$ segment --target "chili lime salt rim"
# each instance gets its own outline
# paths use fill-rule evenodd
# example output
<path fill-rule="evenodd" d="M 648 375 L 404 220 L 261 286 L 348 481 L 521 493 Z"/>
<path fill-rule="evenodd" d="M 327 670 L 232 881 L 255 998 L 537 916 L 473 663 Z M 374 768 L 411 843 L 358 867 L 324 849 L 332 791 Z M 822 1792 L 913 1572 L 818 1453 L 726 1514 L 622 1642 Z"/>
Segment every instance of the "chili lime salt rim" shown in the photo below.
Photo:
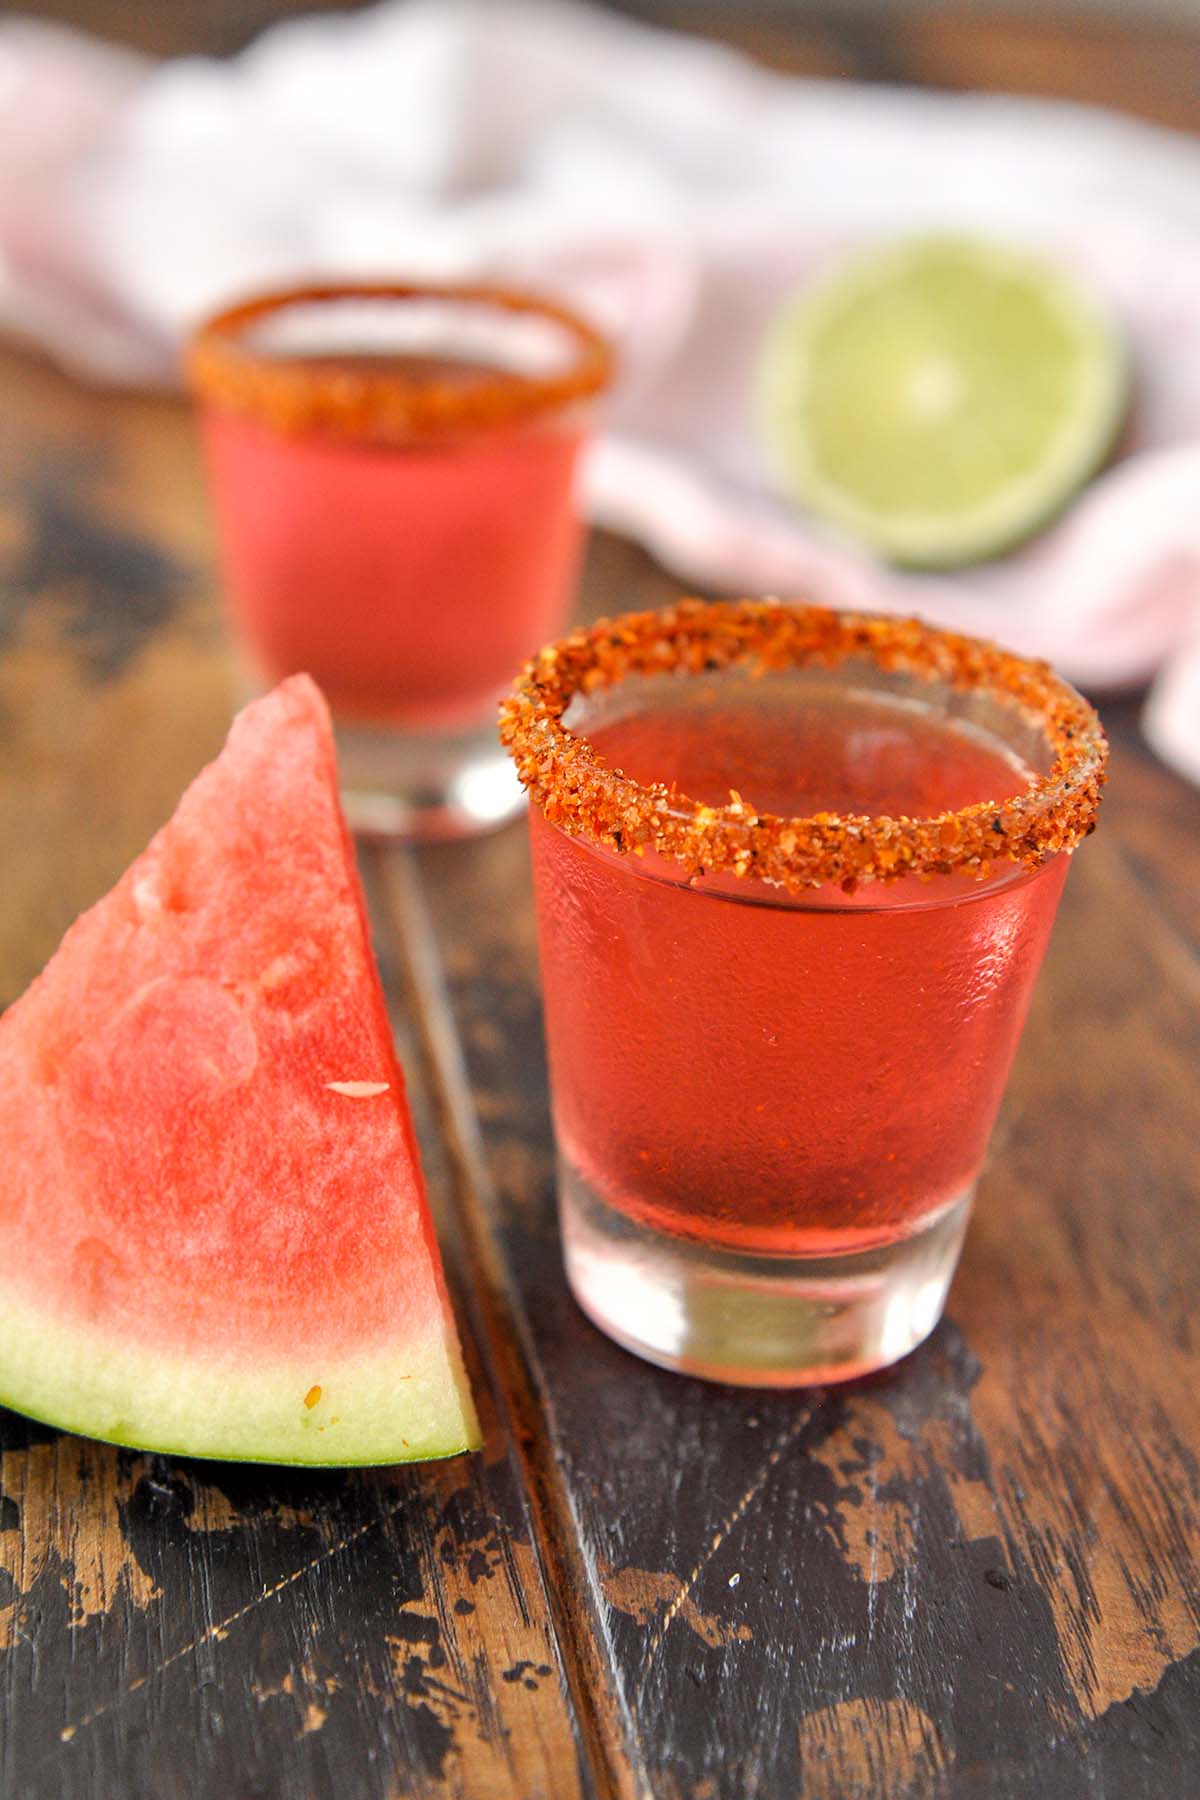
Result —
<path fill-rule="evenodd" d="M 634 613 L 598 622 L 549 646 L 527 664 L 501 707 L 500 735 L 530 796 L 550 823 L 618 853 L 653 851 L 678 863 L 689 876 L 729 873 L 773 883 L 791 891 L 835 885 L 852 893 L 861 883 L 964 873 L 987 879 L 998 860 L 1034 869 L 1058 853 L 1072 850 L 1094 829 L 1109 747 L 1095 710 L 1044 662 L 1022 659 L 996 646 L 913 619 L 852 613 L 775 601 L 683 601 L 661 611 Z M 765 673 L 801 666 L 836 667 L 851 657 L 872 659 L 878 668 L 985 694 L 1014 709 L 1039 730 L 1054 755 L 1051 768 L 1024 793 L 922 818 L 819 813 L 802 819 L 757 812 L 750 797 L 735 794 L 722 806 L 703 805 L 661 783 L 641 784 L 610 765 L 585 737 L 575 735 L 563 722 L 572 699 L 614 685 L 630 674 L 705 673 L 736 665 Z"/>
<path fill-rule="evenodd" d="M 347 282 L 299 286 L 262 294 L 221 311 L 196 328 L 185 351 L 185 370 L 195 393 L 220 407 L 252 417 L 271 429 L 291 436 L 315 430 L 344 438 L 395 444 L 518 423 L 586 400 L 609 386 L 614 370 L 614 352 L 602 334 L 567 306 L 532 292 L 490 284 Z M 549 322 L 562 329 L 575 352 L 563 369 L 542 375 L 500 366 L 483 369 L 471 381 L 414 380 L 401 369 L 356 368 L 350 355 L 321 364 L 254 348 L 244 334 L 262 319 L 291 308 L 342 301 L 455 303 Z"/>

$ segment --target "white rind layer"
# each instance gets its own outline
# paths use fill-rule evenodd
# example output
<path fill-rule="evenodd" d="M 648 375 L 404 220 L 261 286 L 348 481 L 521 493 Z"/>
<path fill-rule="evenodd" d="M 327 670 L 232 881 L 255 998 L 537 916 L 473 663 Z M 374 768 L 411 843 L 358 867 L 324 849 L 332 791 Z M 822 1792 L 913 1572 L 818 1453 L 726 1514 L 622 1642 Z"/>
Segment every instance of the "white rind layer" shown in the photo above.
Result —
<path fill-rule="evenodd" d="M 479 1446 L 481 1436 L 454 1335 L 440 1321 L 423 1341 L 333 1356 L 305 1352 L 286 1362 L 249 1359 L 238 1364 L 218 1345 L 211 1356 L 189 1355 L 137 1341 L 119 1342 L 97 1328 L 55 1317 L 27 1299 L 0 1285 L 0 1403 L 53 1425 L 116 1444 L 174 1454 L 230 1460 L 313 1465 L 384 1464 L 450 1456 Z"/>

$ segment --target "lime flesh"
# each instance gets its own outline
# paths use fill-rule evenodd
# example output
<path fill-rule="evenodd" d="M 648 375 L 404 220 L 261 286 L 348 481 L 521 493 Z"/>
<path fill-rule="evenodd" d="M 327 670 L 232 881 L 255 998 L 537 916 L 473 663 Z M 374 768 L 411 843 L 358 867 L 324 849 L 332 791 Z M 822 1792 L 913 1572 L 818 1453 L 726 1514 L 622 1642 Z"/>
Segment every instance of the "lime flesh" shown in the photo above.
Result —
<path fill-rule="evenodd" d="M 842 264 L 786 304 L 769 331 L 759 371 L 758 409 L 762 430 L 783 483 L 796 501 L 854 533 L 894 563 L 951 568 L 1015 547 L 1060 511 L 1106 459 L 1119 429 L 1127 399 L 1127 363 L 1117 331 L 1088 293 L 1058 268 L 1028 254 L 965 237 L 924 237 L 864 253 Z"/>

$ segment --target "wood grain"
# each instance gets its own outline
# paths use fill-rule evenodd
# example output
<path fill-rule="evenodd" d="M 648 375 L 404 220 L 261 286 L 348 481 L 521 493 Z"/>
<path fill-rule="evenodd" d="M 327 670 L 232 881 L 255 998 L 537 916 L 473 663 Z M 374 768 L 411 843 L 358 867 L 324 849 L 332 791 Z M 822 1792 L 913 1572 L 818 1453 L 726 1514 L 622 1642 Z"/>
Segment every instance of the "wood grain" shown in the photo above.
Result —
<path fill-rule="evenodd" d="M 893 14 L 884 28 L 896 69 L 921 85 L 1040 95 L 1111 106 L 1169 126 L 1195 130 L 1197 121 L 1196 38 L 1190 25 L 1140 19 L 1134 11 L 1085 17 L 1078 13 L 951 6 L 937 9 L 923 8 Z"/>
<path fill-rule="evenodd" d="M 7 1425 L 0 1474 L 8 1523 L 0 1538 L 10 1584 L 2 1628 L 5 1722 L 0 1768 L 4 1794 L 105 1795 L 319 1794 L 520 1796 L 579 1792 L 570 1721 L 558 1693 L 554 1642 L 546 1624 L 536 1565 L 502 1446 L 492 1457 L 441 1471 L 303 1478 L 131 1455 L 66 1437 L 18 1443 L 16 1424 Z"/>
<path fill-rule="evenodd" d="M 423 902 L 414 854 L 406 849 L 372 847 L 365 853 L 376 898 L 374 914 L 402 960 L 405 989 L 421 1038 L 426 1076 L 438 1097 L 437 1122 L 456 1203 L 456 1225 L 472 1269 L 475 1313 L 480 1336 L 486 1341 L 504 1406 L 505 1422 L 534 1518 L 564 1668 L 597 1800 L 632 1800 L 646 1789 L 643 1775 L 633 1764 L 632 1731 L 612 1676 L 599 1623 L 597 1597 L 576 1540 L 570 1494 L 559 1476 L 552 1444 L 547 1441 L 530 1363 L 531 1340 L 515 1282 L 501 1254 L 496 1232 L 495 1199 L 459 1044 L 451 1020 L 434 935 Z"/>

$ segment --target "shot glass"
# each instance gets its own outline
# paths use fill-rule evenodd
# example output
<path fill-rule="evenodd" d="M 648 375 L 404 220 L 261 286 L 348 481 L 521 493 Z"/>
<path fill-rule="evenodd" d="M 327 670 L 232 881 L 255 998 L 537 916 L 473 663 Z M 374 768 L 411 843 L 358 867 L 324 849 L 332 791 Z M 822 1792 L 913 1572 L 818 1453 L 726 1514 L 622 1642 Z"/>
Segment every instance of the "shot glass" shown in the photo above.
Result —
<path fill-rule="evenodd" d="M 605 339 L 567 308 L 531 294 L 496 287 L 354 284 L 308 287 L 256 298 L 209 319 L 192 337 L 186 364 L 200 409 L 223 566 L 225 600 L 245 690 L 252 692 L 300 669 L 318 680 L 334 715 L 347 816 L 358 831 L 421 837 L 457 836 L 499 823 L 521 804 L 520 788 L 494 737 L 495 706 L 515 664 L 568 622 L 583 540 L 573 489 L 593 403 L 609 381 L 613 359 Z"/>
<path fill-rule="evenodd" d="M 726 1382 L 783 1387 L 841 1380 L 893 1363 L 926 1337 L 942 1313 L 996 1113 L 1074 848 L 1094 826 L 1108 747 L 1094 710 L 1046 667 L 922 623 L 763 602 L 683 603 L 660 614 L 631 614 L 570 636 L 529 662 L 503 707 L 501 733 L 533 802 L 530 818 L 566 1273 L 580 1305 L 616 1341 L 654 1363 Z"/>

